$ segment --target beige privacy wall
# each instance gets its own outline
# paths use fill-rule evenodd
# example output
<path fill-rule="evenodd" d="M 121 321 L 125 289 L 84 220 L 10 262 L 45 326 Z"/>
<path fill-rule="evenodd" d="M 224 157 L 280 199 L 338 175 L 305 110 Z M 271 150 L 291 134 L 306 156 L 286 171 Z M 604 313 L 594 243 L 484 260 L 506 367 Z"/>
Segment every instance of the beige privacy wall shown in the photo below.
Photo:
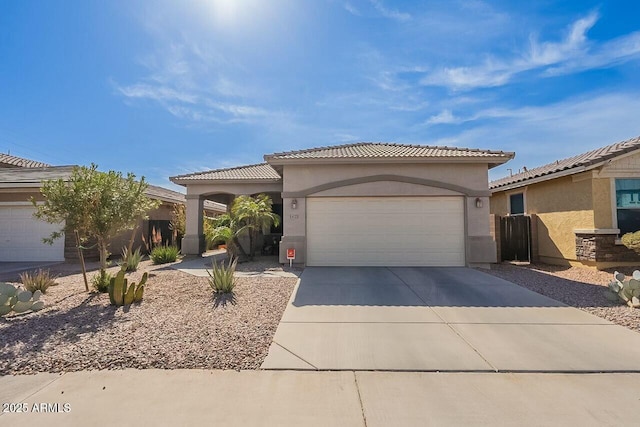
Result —
<path fill-rule="evenodd" d="M 280 261 L 286 263 L 286 248 L 296 248 L 296 262 L 305 263 L 306 241 L 306 197 L 411 196 L 465 196 L 466 259 L 468 264 L 495 262 L 495 245 L 489 233 L 489 197 L 486 164 L 423 164 L 377 164 L 285 165 L 283 172 L 283 196 L 284 236 L 281 244 Z M 476 198 L 481 198 L 482 208 L 476 208 Z M 295 199 L 297 203 L 296 209 L 292 209 L 291 202 Z"/>

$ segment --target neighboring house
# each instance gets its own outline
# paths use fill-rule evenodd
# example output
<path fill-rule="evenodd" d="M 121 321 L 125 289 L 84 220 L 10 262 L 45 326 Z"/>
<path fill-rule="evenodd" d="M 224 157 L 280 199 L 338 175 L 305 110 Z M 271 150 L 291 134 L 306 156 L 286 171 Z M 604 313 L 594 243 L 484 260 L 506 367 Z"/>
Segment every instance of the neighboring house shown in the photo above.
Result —
<path fill-rule="evenodd" d="M 601 269 L 621 265 L 637 265 L 640 258 L 621 244 L 619 238 L 624 233 L 640 230 L 640 138 L 634 138 L 503 178 L 490 183 L 491 194 L 491 213 L 499 216 L 514 215 L 535 215 L 537 232 L 538 257 L 543 262 L 567 265 L 585 265 Z"/>
<path fill-rule="evenodd" d="M 52 232 L 60 229 L 60 225 L 50 224 L 33 217 L 34 209 L 29 200 L 32 196 L 39 201 L 44 200 L 40 192 L 42 181 L 52 179 L 67 179 L 71 174 L 74 166 L 49 166 L 45 167 L 20 167 L 0 168 L 0 262 L 39 261 L 60 261 L 77 258 L 74 236 L 68 235 L 55 241 L 53 245 L 43 244 L 42 239 L 49 236 Z M 141 232 L 149 234 L 154 226 L 161 231 L 166 240 L 170 235 L 168 227 L 174 204 L 185 204 L 185 194 L 150 185 L 146 195 L 162 202 L 159 208 L 149 213 L 149 220 L 142 221 L 137 232 L 135 246 L 142 245 Z M 127 245 L 131 234 L 127 232 L 111 241 L 111 252 L 118 255 L 123 247 Z M 211 215 L 226 212 L 225 205 L 209 203 L 206 208 Z"/>
<path fill-rule="evenodd" d="M 14 156 L 7 154 L 0 153 L 0 168 L 14 168 L 21 167 L 19 168 L 43 167 L 47 167 L 51 165 L 44 163 L 32 160 L 22 158 Z"/>
<path fill-rule="evenodd" d="M 496 248 L 489 229 L 489 208 L 488 169 L 513 159 L 513 153 L 473 149 L 380 143 L 358 143 L 265 155 L 265 163 L 171 177 L 172 182 L 187 187 L 187 222 L 182 247 L 184 254 L 200 254 L 205 247 L 202 225 L 202 207 L 206 199 L 229 204 L 236 195 L 266 193 L 274 200 L 274 211 L 283 215 L 282 234 L 273 233 L 280 239 L 280 262 L 287 262 L 287 249 L 296 249 L 295 262 L 313 266 L 449 266 L 486 265 L 496 261 Z"/>

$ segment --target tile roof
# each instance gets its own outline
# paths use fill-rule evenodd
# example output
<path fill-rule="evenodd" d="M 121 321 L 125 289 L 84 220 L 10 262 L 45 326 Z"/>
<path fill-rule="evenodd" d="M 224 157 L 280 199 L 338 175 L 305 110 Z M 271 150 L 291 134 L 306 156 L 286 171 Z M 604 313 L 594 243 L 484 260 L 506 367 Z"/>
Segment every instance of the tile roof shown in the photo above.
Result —
<path fill-rule="evenodd" d="M 0 168 L 11 168 L 18 167 L 29 168 L 48 167 L 51 165 L 44 163 L 40 162 L 6 154 L 0 153 Z"/>
<path fill-rule="evenodd" d="M 631 139 L 603 147 L 581 154 L 532 169 L 493 181 L 489 185 L 490 189 L 497 189 L 507 186 L 515 186 L 526 185 L 527 182 L 535 178 L 550 176 L 546 179 L 553 179 L 553 174 L 564 171 L 569 171 L 576 168 L 575 173 L 594 167 L 604 161 L 612 159 L 635 150 L 640 149 L 640 137 Z"/>
<path fill-rule="evenodd" d="M 172 203 L 182 204 L 186 203 L 186 198 L 184 194 L 179 192 L 167 189 L 163 187 L 152 185 L 148 185 L 146 195 L 152 198 Z M 220 212 L 226 212 L 226 205 L 208 200 L 204 200 L 204 205 L 205 209 Z"/>
<path fill-rule="evenodd" d="M 422 158 L 429 157 L 433 158 L 468 157 L 503 157 L 507 160 L 513 158 L 514 154 L 509 152 L 497 151 L 441 146 L 414 145 L 378 142 L 361 142 L 359 143 L 315 148 L 288 152 L 276 153 L 265 156 L 266 161 L 277 160 L 302 159 L 354 159 L 377 158 Z"/>
<path fill-rule="evenodd" d="M 281 176 L 267 163 L 249 165 L 208 171 L 176 176 L 170 178 L 172 182 L 183 181 L 212 180 L 280 180 Z"/>
<path fill-rule="evenodd" d="M 162 187 L 151 185 L 149 184 L 146 192 L 147 196 L 157 199 L 175 203 L 185 203 L 186 199 L 185 195 L 182 193 L 167 189 Z"/>
<path fill-rule="evenodd" d="M 0 186 L 6 187 L 10 187 L 14 185 L 18 187 L 38 187 L 42 181 L 56 179 L 68 179 L 76 166 L 49 166 L 51 167 L 38 168 L 34 167 L 26 168 L 19 167 L 11 168 L 0 168 Z M 152 198 L 172 203 L 185 203 L 186 199 L 184 194 L 158 186 L 149 185 L 146 194 Z M 205 203 L 205 208 L 212 211 L 222 212 L 226 212 L 226 205 L 208 200 Z"/>

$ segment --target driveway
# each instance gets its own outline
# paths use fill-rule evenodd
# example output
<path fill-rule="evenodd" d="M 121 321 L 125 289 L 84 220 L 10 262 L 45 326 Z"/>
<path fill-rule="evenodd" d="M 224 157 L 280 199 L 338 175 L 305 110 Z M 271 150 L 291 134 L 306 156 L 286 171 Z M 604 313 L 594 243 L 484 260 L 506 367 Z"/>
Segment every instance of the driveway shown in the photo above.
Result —
<path fill-rule="evenodd" d="M 19 273 L 26 271 L 40 269 L 40 268 L 44 269 L 56 265 L 63 263 L 61 262 L 0 262 L 0 279 L 5 280 L 12 280 L 17 277 Z"/>
<path fill-rule="evenodd" d="M 262 369 L 341 370 L 372 370 L 508 372 L 640 372 L 640 334 L 485 273 L 467 268 L 373 268 L 351 267 L 307 267 L 304 272 L 279 325 L 268 355 L 263 364 Z"/>

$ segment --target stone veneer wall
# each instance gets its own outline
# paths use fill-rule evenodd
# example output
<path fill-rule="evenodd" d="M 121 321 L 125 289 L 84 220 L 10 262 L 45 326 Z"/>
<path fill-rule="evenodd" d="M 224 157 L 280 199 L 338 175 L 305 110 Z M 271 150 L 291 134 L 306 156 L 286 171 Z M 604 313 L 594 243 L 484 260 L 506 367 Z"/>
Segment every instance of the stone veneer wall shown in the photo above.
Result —
<path fill-rule="evenodd" d="M 607 262 L 636 262 L 640 261 L 640 256 L 633 251 L 620 244 L 616 244 L 617 235 L 608 234 L 576 233 L 576 259 L 582 261 Z"/>

